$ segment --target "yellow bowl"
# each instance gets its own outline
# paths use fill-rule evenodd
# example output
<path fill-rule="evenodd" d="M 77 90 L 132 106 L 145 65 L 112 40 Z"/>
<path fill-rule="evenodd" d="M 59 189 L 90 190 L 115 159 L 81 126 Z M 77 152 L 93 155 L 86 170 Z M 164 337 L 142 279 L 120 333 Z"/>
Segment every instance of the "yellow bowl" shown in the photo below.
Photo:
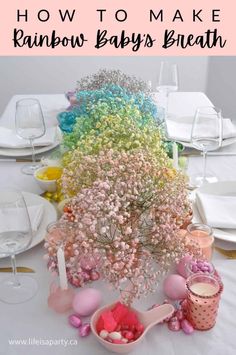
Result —
<path fill-rule="evenodd" d="M 48 175 L 46 174 L 48 169 L 55 169 L 55 171 L 61 170 L 61 168 L 57 166 L 45 166 L 38 169 L 34 172 L 34 177 L 40 187 L 43 191 L 54 192 L 57 190 L 57 181 L 60 177 L 60 174 L 56 175 L 55 173 L 56 178 L 52 179 L 50 178 L 50 174 L 52 178 L 53 176 L 53 174 L 48 173 Z"/>

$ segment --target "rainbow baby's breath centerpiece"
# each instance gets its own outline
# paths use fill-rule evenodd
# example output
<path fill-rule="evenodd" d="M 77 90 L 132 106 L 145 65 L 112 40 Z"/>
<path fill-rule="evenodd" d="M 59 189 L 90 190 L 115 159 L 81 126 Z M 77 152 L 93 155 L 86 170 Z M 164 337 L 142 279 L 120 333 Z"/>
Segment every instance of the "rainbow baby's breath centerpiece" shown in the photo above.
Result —
<path fill-rule="evenodd" d="M 96 90 L 101 88 L 105 85 L 110 84 L 114 84 L 126 89 L 133 93 L 150 93 L 150 88 L 146 82 L 134 76 L 126 74 L 119 70 L 114 70 L 101 69 L 97 73 L 90 75 L 84 77 L 77 81 L 77 91 L 88 90 Z"/>
<path fill-rule="evenodd" d="M 116 72 L 105 78 L 105 71 L 100 74 L 81 80 L 77 87 L 82 91 L 77 91 L 75 107 L 68 113 L 74 115 L 68 130 L 64 135 L 64 144 L 68 150 L 63 159 L 63 172 L 60 183 L 63 194 L 70 199 L 66 205 L 60 223 L 64 230 L 68 229 L 68 238 L 64 242 L 67 272 L 72 284 L 83 286 L 84 282 L 82 265 L 86 259 L 101 277 L 120 291 L 124 301 L 130 303 L 135 298 L 154 290 L 161 275 L 169 269 L 170 265 L 187 253 L 195 253 L 193 247 L 183 238 L 179 232 L 189 214 L 190 209 L 185 186 L 185 178 L 181 173 L 175 170 L 163 147 L 161 135 L 156 123 L 156 109 L 146 90 L 142 92 L 143 85 L 135 80 L 128 85 L 128 78 Z M 50 270 L 57 270 L 56 255 L 57 245 L 49 238 L 46 243 Z M 61 117 L 61 124 L 68 119 Z"/>
<path fill-rule="evenodd" d="M 96 155 L 104 150 L 113 149 L 116 151 L 131 151 L 139 149 L 145 149 L 159 160 L 160 164 L 166 167 L 171 167 L 171 161 L 167 159 L 165 151 L 163 150 L 159 132 L 156 128 L 155 124 L 151 121 L 144 127 L 140 125 L 138 118 L 135 119 L 131 112 L 129 116 L 128 112 L 115 116 L 105 116 L 96 124 L 96 130 L 92 130 L 77 141 L 77 148 L 67 153 L 64 157 L 64 169 L 61 182 L 63 193 L 68 197 L 75 195 L 83 187 L 88 187 L 96 176 L 93 171 L 85 169 L 84 161 L 87 156 L 95 156 L 93 159 L 94 161 L 95 169 L 97 166 L 96 161 Z"/>
<path fill-rule="evenodd" d="M 163 160 L 156 157 L 144 149 L 125 152 L 106 150 L 100 151 L 98 155 L 86 155 L 80 160 L 85 172 L 82 178 L 83 182 L 77 193 L 66 206 L 64 214 L 61 220 L 65 227 L 73 231 L 73 237 L 68 243 L 70 250 L 70 255 L 67 259 L 67 268 L 75 274 L 71 276 L 77 278 L 81 271 L 80 262 L 85 257 L 95 262 L 97 268 L 103 279 L 107 281 L 122 292 L 124 302 L 131 302 L 134 298 L 146 294 L 156 288 L 158 279 L 171 265 L 182 257 L 190 247 L 183 238 L 179 235 L 179 231 L 189 211 L 184 177 L 170 167 L 166 167 Z M 64 177 L 64 187 L 67 183 L 67 177 Z"/>
<path fill-rule="evenodd" d="M 59 116 L 59 121 L 61 129 L 70 136 L 74 136 L 74 138 L 78 138 L 78 132 L 80 136 L 89 132 L 91 129 L 95 129 L 97 122 L 105 116 L 123 114 L 127 111 L 127 115 L 132 114 L 140 120 L 143 125 L 150 119 L 157 119 L 157 107 L 149 96 L 140 92 L 136 93 L 131 93 L 126 89 L 116 85 L 110 84 L 96 90 L 85 90 L 76 93 L 76 103 L 66 112 L 62 112 Z M 73 131 L 77 132 L 73 135 Z M 72 148 L 69 144 L 68 148 Z"/>

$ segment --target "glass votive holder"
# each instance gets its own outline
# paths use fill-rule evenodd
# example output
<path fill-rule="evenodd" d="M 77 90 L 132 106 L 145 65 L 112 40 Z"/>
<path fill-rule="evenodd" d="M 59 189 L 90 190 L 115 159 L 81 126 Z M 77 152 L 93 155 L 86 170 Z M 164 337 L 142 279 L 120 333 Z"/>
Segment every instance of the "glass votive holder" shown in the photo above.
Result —
<path fill-rule="evenodd" d="M 210 329 L 215 325 L 221 294 L 223 290 L 223 285 L 220 279 L 214 276 L 203 274 L 196 274 L 191 276 L 186 280 L 187 292 L 187 304 L 186 309 L 187 313 L 186 317 L 195 329 L 200 330 L 206 330 Z"/>
<path fill-rule="evenodd" d="M 45 240 L 51 242 L 56 245 L 56 244 L 61 245 L 66 238 L 66 231 L 59 221 L 55 221 L 57 222 L 53 222 L 48 225 L 46 231 L 47 229 L 47 233 L 45 239 Z"/>
<path fill-rule="evenodd" d="M 213 264 L 211 262 L 203 260 L 197 259 L 198 260 L 191 259 L 193 260 L 188 260 L 190 261 L 186 263 L 185 268 L 187 277 L 189 277 L 189 276 L 201 273 L 208 275 L 214 275 L 215 273 L 215 268 Z"/>
<path fill-rule="evenodd" d="M 214 238 L 212 228 L 207 225 L 199 223 L 196 223 L 188 225 L 187 229 L 187 233 L 186 237 L 198 244 L 199 248 L 201 249 L 202 255 L 206 260 L 210 261 L 212 257 L 213 249 Z"/>
<path fill-rule="evenodd" d="M 50 291 L 48 299 L 48 307 L 54 310 L 55 312 L 60 313 L 64 313 L 68 311 L 72 308 L 72 302 L 74 298 L 75 294 L 75 292 L 72 288 L 62 289 L 54 283 L 52 283 L 50 287 Z"/>

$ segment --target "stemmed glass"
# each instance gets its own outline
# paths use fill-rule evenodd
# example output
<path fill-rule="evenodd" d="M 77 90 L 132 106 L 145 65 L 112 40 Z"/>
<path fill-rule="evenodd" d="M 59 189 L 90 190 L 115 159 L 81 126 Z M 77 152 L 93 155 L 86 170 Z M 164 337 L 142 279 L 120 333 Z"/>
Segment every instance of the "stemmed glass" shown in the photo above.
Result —
<path fill-rule="evenodd" d="M 32 150 L 32 164 L 24 166 L 23 165 L 22 172 L 29 175 L 33 175 L 35 170 L 36 170 L 41 166 L 37 163 L 36 165 L 34 144 L 34 140 L 41 137 L 45 134 L 46 130 L 44 119 L 40 103 L 37 99 L 27 98 L 29 99 L 24 99 L 17 101 L 16 106 L 15 124 L 16 130 L 17 135 L 21 138 L 29 140 Z"/>
<path fill-rule="evenodd" d="M 157 87 L 157 91 L 158 91 L 165 94 L 166 101 L 165 112 L 165 116 L 167 119 L 168 108 L 169 94 L 178 90 L 178 69 L 176 64 L 173 64 L 167 61 L 162 61 L 161 63 L 159 77 Z"/>
<path fill-rule="evenodd" d="M 35 280 L 28 276 L 18 276 L 16 267 L 15 254 L 26 250 L 32 241 L 32 232 L 30 220 L 28 212 L 24 198 L 21 192 L 14 190 L 3 189 L 0 193 L 1 198 L 0 201 L 0 256 L 5 257 L 10 256 L 12 265 L 13 275 L 9 278 L 1 282 L 0 287 L 0 300 L 9 303 L 21 303 L 26 301 L 34 296 L 38 288 Z"/>
<path fill-rule="evenodd" d="M 201 186 L 203 183 L 217 180 L 216 177 L 210 176 L 206 176 L 206 160 L 207 152 L 218 149 L 222 143 L 222 120 L 221 109 L 214 107 L 211 106 L 207 107 L 201 107 L 197 108 L 194 119 L 192 128 L 191 137 L 191 142 L 194 148 L 195 148 L 203 152 L 203 172 L 202 176 L 193 176 L 192 181 L 195 186 Z"/>

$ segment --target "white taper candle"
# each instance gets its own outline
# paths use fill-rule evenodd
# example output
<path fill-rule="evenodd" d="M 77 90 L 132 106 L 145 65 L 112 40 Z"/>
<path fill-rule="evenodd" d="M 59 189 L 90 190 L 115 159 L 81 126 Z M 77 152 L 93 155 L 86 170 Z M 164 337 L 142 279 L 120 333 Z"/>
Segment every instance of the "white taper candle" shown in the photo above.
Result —
<path fill-rule="evenodd" d="M 65 260 L 64 252 L 62 248 L 60 247 L 59 246 L 57 253 L 58 268 L 60 284 L 60 287 L 62 290 L 66 290 L 68 287 L 66 271 Z"/>

